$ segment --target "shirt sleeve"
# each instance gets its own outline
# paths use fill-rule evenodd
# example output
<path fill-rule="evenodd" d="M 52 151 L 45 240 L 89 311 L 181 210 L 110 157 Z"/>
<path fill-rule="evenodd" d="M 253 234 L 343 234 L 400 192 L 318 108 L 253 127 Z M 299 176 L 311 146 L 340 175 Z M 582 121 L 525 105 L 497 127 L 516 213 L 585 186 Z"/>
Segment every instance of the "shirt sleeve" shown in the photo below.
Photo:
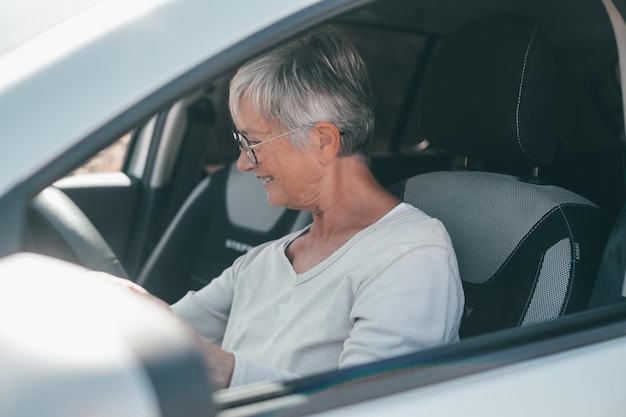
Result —
<path fill-rule="evenodd" d="M 233 266 L 225 270 L 220 276 L 212 280 L 209 284 L 198 291 L 190 291 L 182 298 L 171 306 L 172 311 L 197 332 L 209 341 L 221 347 L 233 299 L 234 277 Z"/>
<path fill-rule="evenodd" d="M 453 342 L 458 340 L 458 333 L 464 302 L 464 297 L 455 256 L 451 246 L 417 246 L 386 265 L 372 278 L 365 281 L 357 288 L 350 316 L 353 326 L 340 357 L 339 364 L 340 368 L 404 354 Z"/>

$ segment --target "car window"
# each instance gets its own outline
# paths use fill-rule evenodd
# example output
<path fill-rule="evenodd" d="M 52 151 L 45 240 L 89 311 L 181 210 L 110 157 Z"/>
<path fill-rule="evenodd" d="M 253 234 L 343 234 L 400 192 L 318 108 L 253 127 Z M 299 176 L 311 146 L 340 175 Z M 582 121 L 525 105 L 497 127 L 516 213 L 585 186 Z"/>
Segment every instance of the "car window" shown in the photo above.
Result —
<path fill-rule="evenodd" d="M 99 152 L 92 158 L 83 165 L 69 174 L 71 176 L 91 173 L 108 172 L 117 172 L 121 171 L 131 137 L 131 133 L 130 132 L 124 135 L 111 145 Z"/>

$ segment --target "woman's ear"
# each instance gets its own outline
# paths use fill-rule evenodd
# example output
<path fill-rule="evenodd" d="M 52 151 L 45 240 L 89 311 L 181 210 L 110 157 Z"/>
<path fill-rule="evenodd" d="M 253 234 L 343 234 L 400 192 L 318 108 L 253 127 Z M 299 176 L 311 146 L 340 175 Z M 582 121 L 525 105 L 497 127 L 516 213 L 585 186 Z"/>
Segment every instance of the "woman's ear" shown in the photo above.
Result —
<path fill-rule="evenodd" d="M 334 124 L 330 122 L 319 122 L 314 125 L 312 132 L 314 139 L 315 137 L 314 144 L 315 148 L 318 154 L 319 161 L 324 165 L 327 165 L 335 159 L 341 148 L 341 136 L 339 128 Z"/>

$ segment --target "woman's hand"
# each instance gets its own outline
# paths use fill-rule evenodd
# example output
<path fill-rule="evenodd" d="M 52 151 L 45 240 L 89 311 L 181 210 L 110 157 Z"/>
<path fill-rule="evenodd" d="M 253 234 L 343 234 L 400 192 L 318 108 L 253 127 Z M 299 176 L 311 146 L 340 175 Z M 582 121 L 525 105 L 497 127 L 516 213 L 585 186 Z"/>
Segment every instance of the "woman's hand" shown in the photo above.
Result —
<path fill-rule="evenodd" d="M 211 370 L 212 378 L 216 389 L 228 388 L 232 377 L 234 366 L 234 356 L 233 354 L 222 349 L 209 342 L 196 332 L 191 330 L 195 334 L 206 364 Z"/>
<path fill-rule="evenodd" d="M 125 278 L 121 278 L 110 274 L 105 272 L 95 271 L 90 271 L 89 275 L 106 281 L 112 284 L 126 289 L 140 295 L 165 308 L 171 311 L 169 304 L 168 304 L 159 298 L 153 295 L 139 285 Z"/>
<path fill-rule="evenodd" d="M 209 369 L 216 389 L 223 389 L 229 386 L 234 367 L 234 355 L 220 348 L 209 342 L 182 320 L 178 320 L 186 327 L 196 340 L 206 365 Z M 113 284 L 127 289 L 150 300 L 171 312 L 170 306 L 159 298 L 153 295 L 139 285 L 127 279 L 117 277 L 107 273 L 94 271 L 89 274 L 101 279 L 103 279 Z"/>

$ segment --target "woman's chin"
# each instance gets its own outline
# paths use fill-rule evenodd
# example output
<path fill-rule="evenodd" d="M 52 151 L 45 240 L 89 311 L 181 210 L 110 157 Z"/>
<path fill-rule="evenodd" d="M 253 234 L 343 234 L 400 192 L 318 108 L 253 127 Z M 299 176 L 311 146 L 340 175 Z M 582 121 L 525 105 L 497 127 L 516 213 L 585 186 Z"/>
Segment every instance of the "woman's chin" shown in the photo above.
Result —
<path fill-rule="evenodd" d="M 267 200 L 269 204 L 275 207 L 279 207 L 286 206 L 287 204 L 287 198 L 281 193 L 276 193 L 275 190 L 270 190 L 266 188 L 267 192 Z"/>

